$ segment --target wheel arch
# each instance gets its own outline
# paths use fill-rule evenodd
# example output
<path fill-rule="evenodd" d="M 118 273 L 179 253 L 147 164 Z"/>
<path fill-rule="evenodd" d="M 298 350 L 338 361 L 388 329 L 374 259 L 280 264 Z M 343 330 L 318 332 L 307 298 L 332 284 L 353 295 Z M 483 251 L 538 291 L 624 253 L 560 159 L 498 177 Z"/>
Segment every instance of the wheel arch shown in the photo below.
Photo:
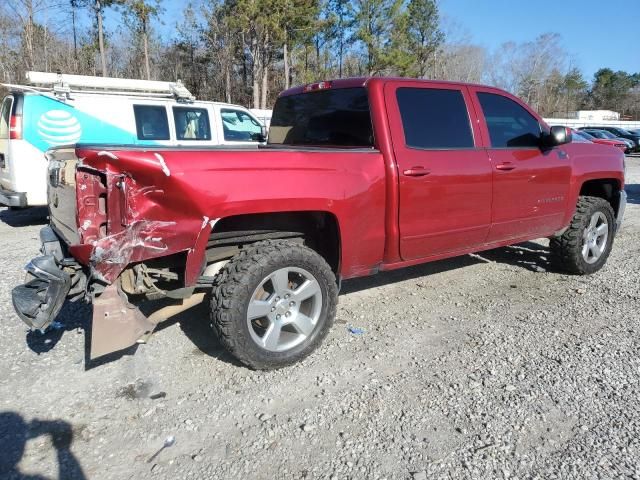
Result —
<path fill-rule="evenodd" d="M 339 220 L 333 212 L 318 210 L 307 211 L 289 211 L 241 214 L 220 218 L 211 229 L 205 253 L 206 263 L 214 262 L 232 253 L 235 248 L 239 248 L 245 245 L 268 239 L 298 239 L 322 256 L 327 262 L 336 276 L 339 274 L 341 265 L 341 238 Z"/>
<path fill-rule="evenodd" d="M 619 179 L 613 178 L 598 178 L 596 179 L 590 179 L 583 182 L 580 187 L 579 196 L 587 196 L 598 197 L 606 200 L 611 206 L 617 218 L 620 211 L 620 192 L 622 187 Z"/>

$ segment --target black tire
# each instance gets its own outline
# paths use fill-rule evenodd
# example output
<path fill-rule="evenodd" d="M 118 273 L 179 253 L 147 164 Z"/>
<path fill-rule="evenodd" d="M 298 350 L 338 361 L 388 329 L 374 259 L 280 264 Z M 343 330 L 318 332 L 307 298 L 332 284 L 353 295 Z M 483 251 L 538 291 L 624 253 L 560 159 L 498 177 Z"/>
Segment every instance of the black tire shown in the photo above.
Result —
<path fill-rule="evenodd" d="M 211 302 L 211 316 L 212 324 L 223 346 L 238 360 L 251 368 L 261 370 L 277 369 L 300 361 L 316 349 L 322 342 L 333 324 L 336 313 L 338 291 L 335 276 L 326 261 L 316 252 L 300 243 L 283 240 L 269 240 L 256 243 L 244 248 L 224 266 L 218 275 L 214 284 Z M 255 291 L 273 273 L 284 268 L 300 268 L 311 274 L 318 283 L 322 297 L 319 317 L 312 331 L 301 343 L 283 351 L 271 351 L 258 344 L 249 330 L 248 317 L 249 304 Z"/>
<path fill-rule="evenodd" d="M 586 275 L 595 273 L 603 267 L 607 260 L 612 248 L 615 232 L 615 217 L 611 205 L 604 199 L 598 197 L 580 196 L 578 202 L 575 213 L 567 230 L 561 236 L 550 238 L 550 248 L 553 258 L 558 266 L 569 273 L 580 275 Z M 583 236 L 592 219 L 599 211 L 606 219 L 608 232 L 603 251 L 597 259 L 592 259 L 592 264 L 584 258 L 582 251 L 584 246 Z"/>

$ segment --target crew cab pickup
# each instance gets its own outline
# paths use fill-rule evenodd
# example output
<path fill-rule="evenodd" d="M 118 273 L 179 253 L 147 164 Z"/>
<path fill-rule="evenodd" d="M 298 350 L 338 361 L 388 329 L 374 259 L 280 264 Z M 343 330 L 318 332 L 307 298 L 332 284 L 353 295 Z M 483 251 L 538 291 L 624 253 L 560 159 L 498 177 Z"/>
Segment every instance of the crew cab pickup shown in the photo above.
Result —
<path fill-rule="evenodd" d="M 545 237 L 560 268 L 575 274 L 593 274 L 605 264 L 625 210 L 624 155 L 614 147 L 572 142 L 570 128 L 549 126 L 522 101 L 503 91 L 486 86 L 395 78 L 360 78 L 321 82 L 286 90 L 276 101 L 266 145 L 251 147 L 135 147 L 124 145 L 76 145 L 48 150 L 48 199 L 51 223 L 41 231 L 42 252 L 26 266 L 27 282 L 12 291 L 16 313 L 32 328 L 44 329 L 56 316 L 65 300 L 86 300 L 94 303 L 90 353 L 93 359 L 145 340 L 160 321 L 207 298 L 210 302 L 211 322 L 223 345 L 244 364 L 257 369 L 279 368 L 304 358 L 320 344 L 333 323 L 341 280 Z M 143 301 L 163 298 L 165 306 L 147 316 L 138 308 Z"/>

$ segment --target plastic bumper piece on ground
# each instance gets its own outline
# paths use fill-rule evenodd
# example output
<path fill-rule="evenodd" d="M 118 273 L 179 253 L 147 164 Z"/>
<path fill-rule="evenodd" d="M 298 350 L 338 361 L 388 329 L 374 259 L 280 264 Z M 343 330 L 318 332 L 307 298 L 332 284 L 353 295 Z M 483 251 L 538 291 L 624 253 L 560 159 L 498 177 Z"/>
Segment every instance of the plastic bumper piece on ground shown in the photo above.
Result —
<path fill-rule="evenodd" d="M 70 276 L 59 267 L 53 255 L 45 255 L 33 259 L 26 265 L 27 279 L 25 284 L 15 287 L 12 292 L 12 299 L 14 307 L 19 316 L 29 327 L 42 330 L 52 322 L 58 314 L 70 289 Z"/>

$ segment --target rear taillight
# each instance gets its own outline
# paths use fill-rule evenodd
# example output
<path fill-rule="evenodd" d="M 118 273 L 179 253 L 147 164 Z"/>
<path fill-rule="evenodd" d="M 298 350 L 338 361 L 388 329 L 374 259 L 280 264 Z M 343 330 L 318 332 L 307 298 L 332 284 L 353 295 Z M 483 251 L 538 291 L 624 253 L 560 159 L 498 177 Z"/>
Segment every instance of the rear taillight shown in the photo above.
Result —
<path fill-rule="evenodd" d="M 22 129 L 22 115 L 13 115 L 10 117 L 9 134 L 9 138 L 14 140 L 18 140 L 22 139 L 23 132 Z"/>
<path fill-rule="evenodd" d="M 81 243 L 91 243 L 107 235 L 107 207 L 106 202 L 107 198 L 106 179 L 105 175 L 97 173 L 89 169 L 78 167 L 75 174 L 76 184 L 77 223 L 79 228 L 78 231 Z"/>

